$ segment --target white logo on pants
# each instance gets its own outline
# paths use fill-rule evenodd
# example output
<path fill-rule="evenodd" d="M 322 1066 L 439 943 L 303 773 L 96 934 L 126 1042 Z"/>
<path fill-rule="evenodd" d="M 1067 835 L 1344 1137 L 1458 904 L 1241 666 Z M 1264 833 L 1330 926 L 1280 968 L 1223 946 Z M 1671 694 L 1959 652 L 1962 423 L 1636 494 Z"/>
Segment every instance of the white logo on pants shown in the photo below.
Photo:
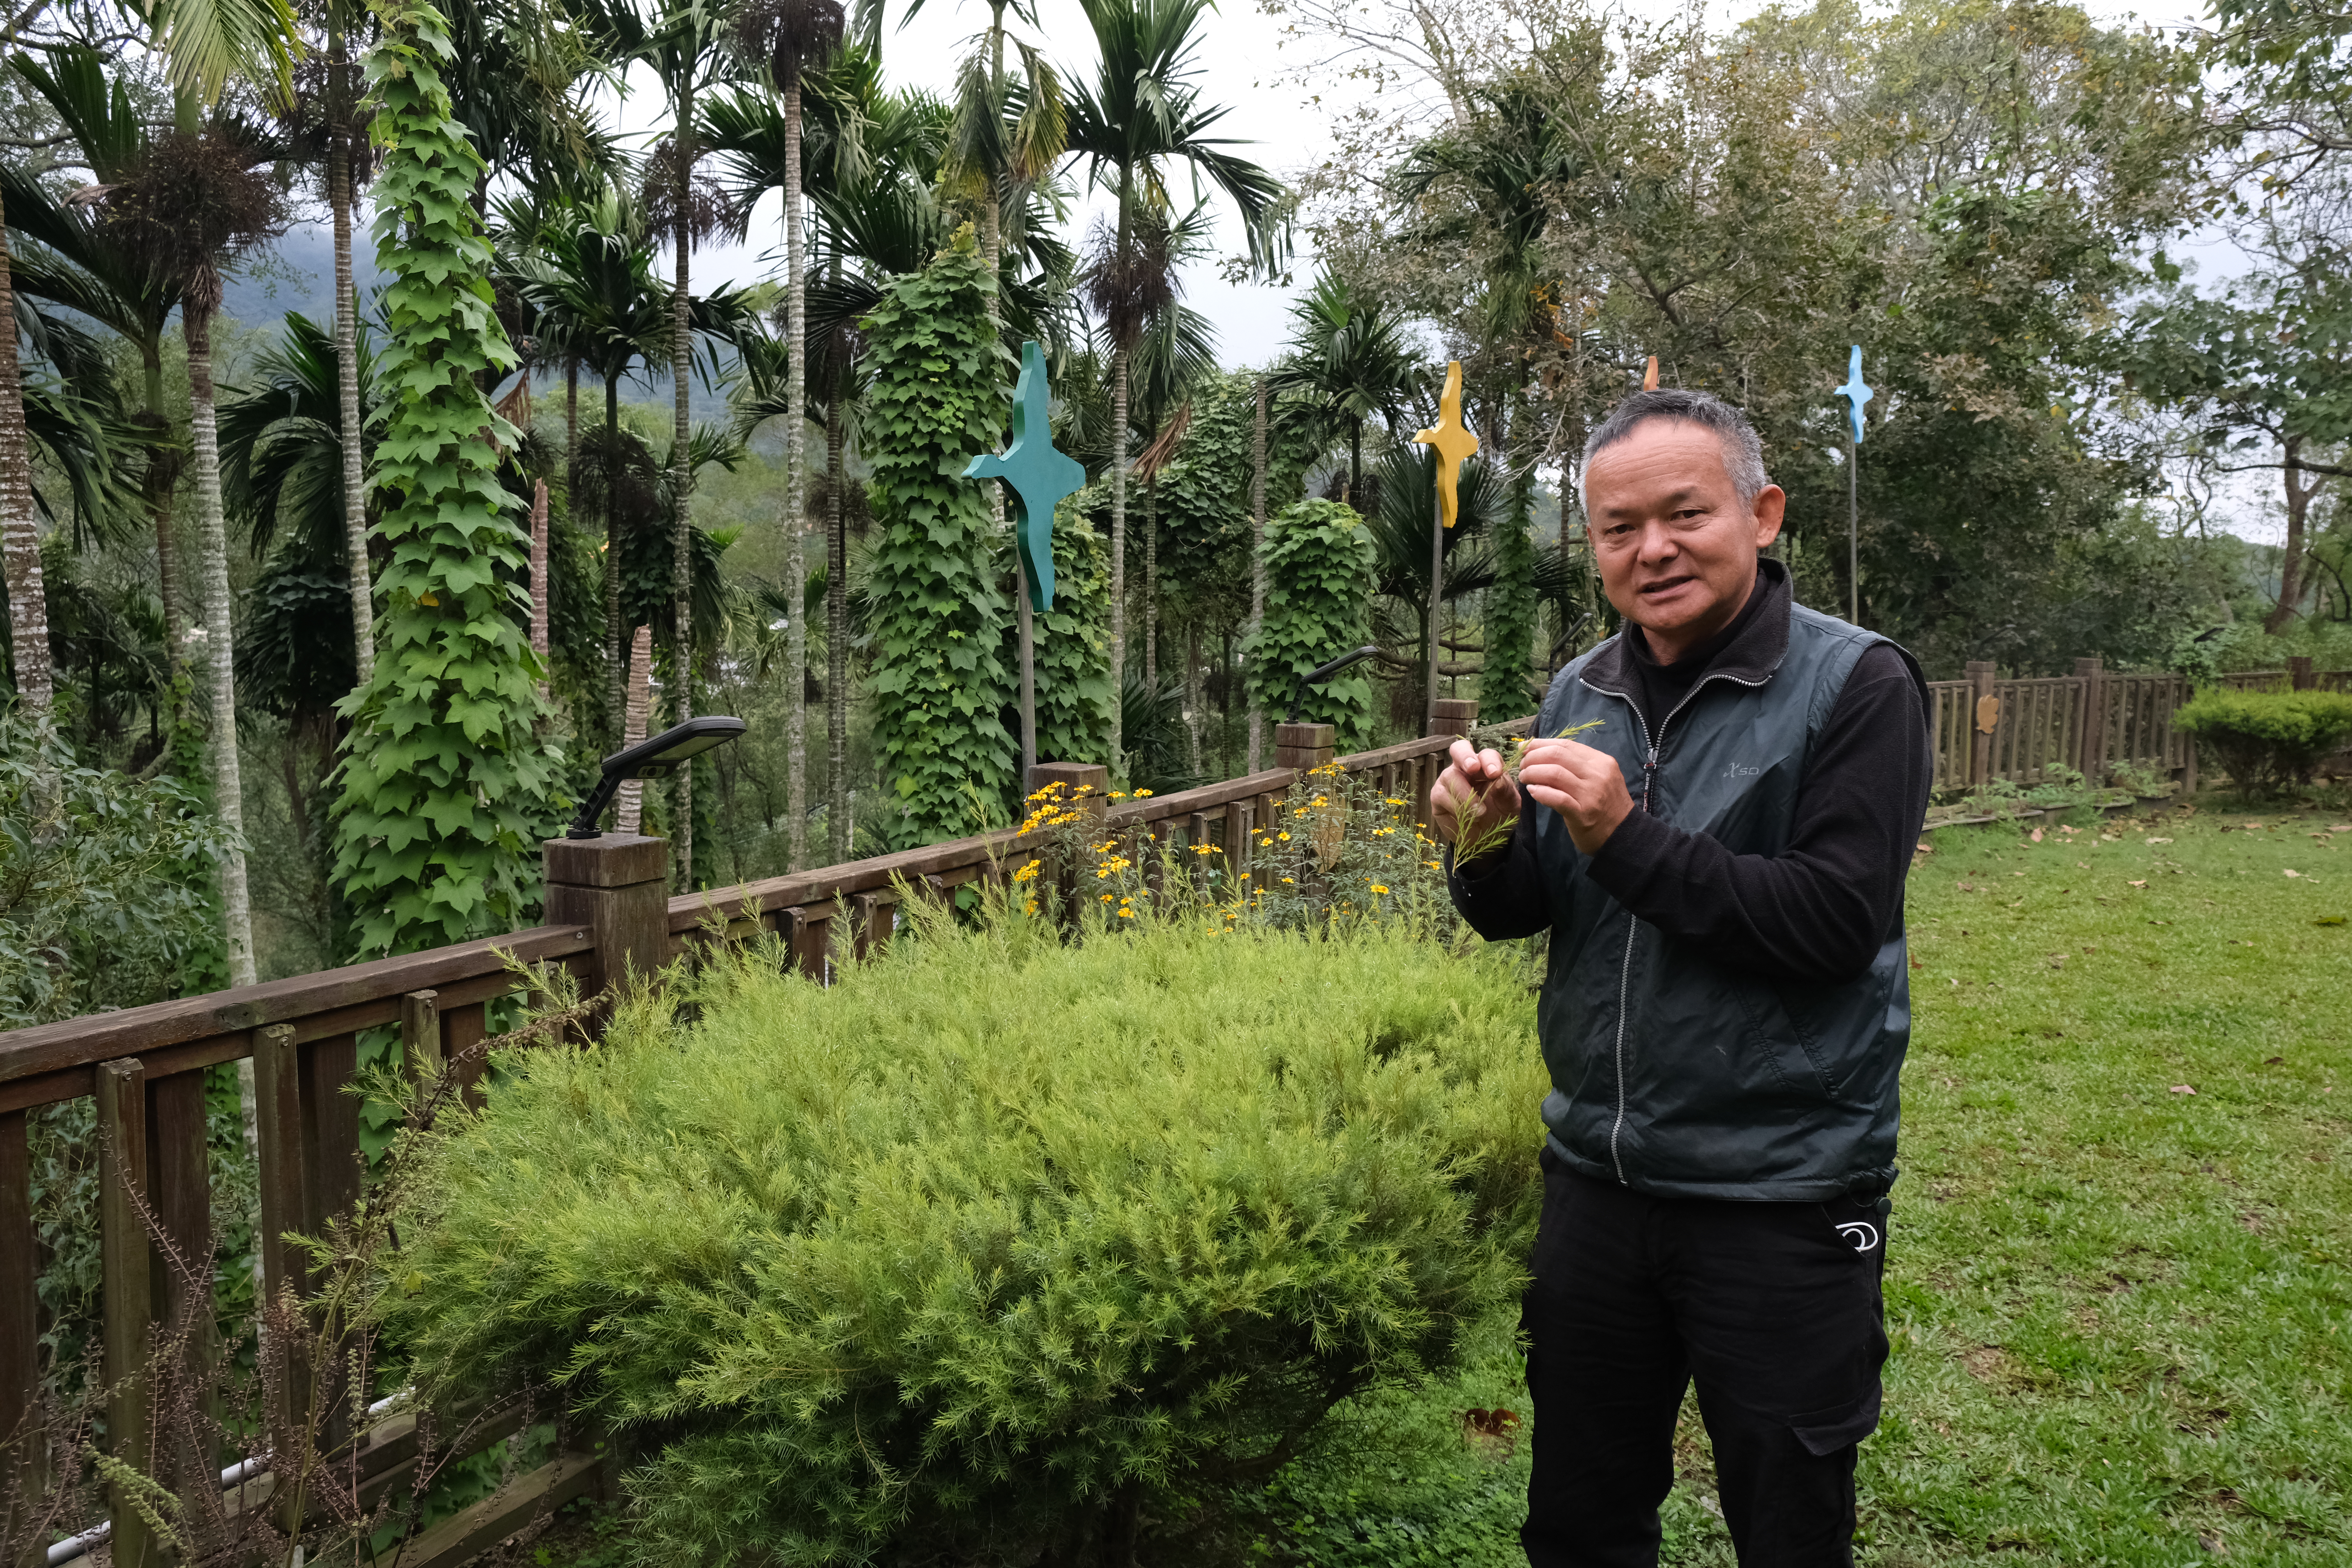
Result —
<path fill-rule="evenodd" d="M 1880 1242 L 1880 1236 L 1874 1226 L 1864 1222 L 1847 1222 L 1835 1227 L 1844 1237 L 1858 1253 L 1865 1253 L 1876 1247 Z"/>

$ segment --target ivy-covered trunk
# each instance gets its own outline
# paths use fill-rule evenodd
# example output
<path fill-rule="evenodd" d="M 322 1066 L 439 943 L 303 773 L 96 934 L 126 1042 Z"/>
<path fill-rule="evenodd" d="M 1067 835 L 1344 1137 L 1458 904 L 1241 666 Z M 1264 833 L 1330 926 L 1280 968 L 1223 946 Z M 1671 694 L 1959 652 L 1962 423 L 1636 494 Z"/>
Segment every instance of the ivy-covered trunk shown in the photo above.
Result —
<path fill-rule="evenodd" d="M 691 494 L 693 476 L 688 381 L 691 374 L 690 285 L 693 94 L 690 71 L 682 92 L 673 140 L 677 160 L 677 202 L 674 229 L 676 273 L 672 306 L 671 366 L 674 394 L 673 473 L 673 554 L 674 684 L 671 721 L 682 722 L 692 714 L 694 684 L 691 544 Z M 676 769 L 672 836 L 673 875 L 678 889 L 691 890 L 696 885 L 693 868 L 693 767 Z"/>
<path fill-rule="evenodd" d="M 0 563 L 5 570 L 17 699 L 45 730 L 53 710 L 53 688 L 44 582 L 31 486 L 29 437 L 25 416 L 9 258 L 5 242 L 5 212 L 0 212 Z"/>
<path fill-rule="evenodd" d="M 241 772 L 236 742 L 232 593 L 229 582 L 212 374 L 210 328 L 220 289 L 218 276 L 208 269 L 191 286 L 182 310 L 191 395 L 191 444 L 196 491 L 206 666 L 211 701 L 212 765 L 215 815 L 229 832 L 217 866 L 231 986 L 249 985 L 256 980 L 242 824 Z"/>
<path fill-rule="evenodd" d="M 335 320 L 345 533 L 358 682 L 363 686 L 373 678 L 374 659 L 373 591 L 367 544 L 366 500 L 362 455 L 361 400 L 356 353 L 356 309 L 352 260 L 353 164 L 349 128 L 350 69 L 343 36 L 338 27 L 331 39 L 330 66 L 331 110 L 338 121 L 330 131 L 328 184 L 332 220 Z"/>
<path fill-rule="evenodd" d="M 1263 553 L 1267 582 L 1265 616 L 1247 652 L 1252 704 L 1283 714 L 1297 700 L 1303 721 L 1335 724 L 1340 752 L 1358 750 L 1370 742 L 1372 689 L 1359 668 L 1317 687 L 1305 687 L 1304 677 L 1329 657 L 1329 651 L 1369 642 L 1375 548 L 1358 513 L 1344 504 L 1310 499 L 1284 509 L 1265 531 Z"/>
<path fill-rule="evenodd" d="M 1245 642 L 1254 661 L 1265 611 L 1266 591 L 1265 547 L 1267 451 L 1267 381 L 1262 374 L 1255 380 L 1253 442 L 1252 516 L 1252 581 L 1250 617 Z M 1264 704 L 1259 700 L 1257 681 L 1252 679 L 1248 708 L 1245 772 L 1253 773 L 1260 770 L 1264 723 Z"/>
<path fill-rule="evenodd" d="M 1534 479 L 1531 443 L 1523 450 L 1507 446 L 1504 455 L 1510 465 L 1510 502 L 1496 552 L 1496 580 L 1486 593 L 1479 693 L 1482 717 L 1495 721 L 1516 717 L 1530 707 L 1529 674 L 1538 608 L 1534 548 L 1528 531 Z M 1526 442 L 1528 413 L 1523 399 L 1514 395 L 1505 423 L 1508 442 Z"/>
<path fill-rule="evenodd" d="M 798 869 L 805 863 L 806 801 L 805 456 L 804 409 L 806 309 L 801 181 L 802 95 L 800 74 L 795 68 L 784 83 L 785 174 L 783 222 L 787 268 L 787 409 L 785 421 L 786 481 L 783 524 L 786 536 L 785 574 L 788 603 L 786 636 L 787 800 L 787 869 Z"/>
<path fill-rule="evenodd" d="M 830 378 L 825 419 L 828 487 L 827 584 L 828 647 L 827 651 L 828 845 L 830 862 L 838 865 L 850 858 L 852 847 L 847 758 L 847 730 L 849 631 L 847 616 L 845 434 L 838 369 Z"/>
<path fill-rule="evenodd" d="M 438 68 L 450 51 L 446 21 L 425 0 L 388 0 L 365 75 L 381 105 L 370 132 L 386 154 L 374 191 L 377 262 L 386 272 L 385 426 L 377 447 L 380 530 L 392 552 L 382 583 L 384 630 L 374 678 L 341 705 L 352 722 L 337 782 L 334 879 L 355 919 L 354 944 L 365 955 L 409 952 L 516 928 L 526 921 L 536 896 L 532 858 L 560 812 L 555 753 L 540 737 L 541 662 L 528 643 L 527 538 L 497 477 L 497 447 L 521 438 L 490 406 L 478 384 L 511 372 L 517 358 L 497 320 L 488 276 L 494 257 L 469 199 L 484 162 L 456 121 Z"/>
<path fill-rule="evenodd" d="M 1109 639 L 1113 686 L 1123 680 L 1125 665 L 1125 574 L 1126 492 L 1130 349 L 1123 345 L 1114 348 L 1112 421 Z M 1124 777 L 1120 704 L 1112 702 L 1108 761 L 1114 777 Z M 1123 225 L 1118 255 L 1124 258 L 1125 241 Z"/>
<path fill-rule="evenodd" d="M 1014 691 L 1003 653 L 1011 616 L 999 583 L 988 510 L 979 484 L 960 478 L 972 454 L 992 448 L 1013 366 L 989 315 L 987 296 L 994 289 L 967 225 L 923 271 L 896 279 L 865 323 L 875 368 L 866 426 L 874 466 L 869 486 L 880 529 L 871 577 L 874 731 L 885 782 L 906 816 L 901 837 L 922 843 L 961 836 L 1000 817 L 1014 784 L 1016 743 L 1000 720 Z"/>

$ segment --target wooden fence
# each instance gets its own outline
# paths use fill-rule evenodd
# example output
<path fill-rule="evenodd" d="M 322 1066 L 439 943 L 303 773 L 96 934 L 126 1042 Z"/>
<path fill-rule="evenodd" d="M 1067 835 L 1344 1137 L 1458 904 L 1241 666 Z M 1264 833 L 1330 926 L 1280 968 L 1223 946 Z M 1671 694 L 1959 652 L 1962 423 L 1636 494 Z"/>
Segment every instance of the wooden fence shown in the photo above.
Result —
<path fill-rule="evenodd" d="M 2196 785 L 2197 756 L 2189 738 L 2171 725 L 2171 713 L 2192 694 L 2189 681 L 2178 674 L 2121 674 L 2106 671 L 2098 658 L 2077 659 L 2073 676 L 1999 679 L 1990 663 L 1970 663 L 1963 679 L 1930 683 L 1937 792 L 1956 795 L 2003 778 L 2029 787 L 2049 782 L 2062 767 L 2102 786 L 2120 768 L 2178 778 L 2189 790 Z M 2315 671 L 2306 658 L 2282 670 L 2242 672 L 2221 677 L 2223 688 L 2241 690 L 2352 690 L 2352 671 Z"/>
<path fill-rule="evenodd" d="M 396 1027 L 408 1062 L 445 1062 L 487 1037 L 489 1005 L 518 987 L 507 959 L 561 963 L 594 992 L 630 967 L 645 973 L 722 930 L 736 937 L 764 929 L 782 936 L 802 972 L 823 978 L 837 951 L 862 952 L 892 930 L 898 889 L 942 897 L 966 882 L 1004 877 L 1051 835 L 998 832 L 691 896 L 668 896 L 667 843 L 630 835 L 546 845 L 546 924 L 501 937 L 0 1035 L 0 1464 L 11 1436 L 27 1429 L 38 1382 L 37 1263 L 26 1112 L 71 1099 L 94 1098 L 100 1136 L 102 1384 L 109 1447 L 134 1466 L 149 1462 L 153 1417 L 141 1375 L 153 1329 L 174 1308 L 171 1279 L 137 1213 L 143 1202 L 175 1245 L 202 1244 L 210 1218 L 203 1068 L 251 1058 L 257 1087 L 262 1280 L 270 1293 L 304 1281 L 304 1257 L 282 1238 L 290 1231 L 315 1235 L 359 1194 L 366 1173 L 353 1082 L 361 1030 Z M 1196 790 L 1112 803 L 1101 796 L 1103 770 L 1050 765 L 1040 772 L 1095 793 L 1104 828 L 1130 843 L 1210 845 L 1246 867 L 1253 823 L 1268 820 L 1301 770 L 1334 761 L 1328 725 L 1278 726 L 1276 768 Z M 427 1531 L 403 1553 L 405 1568 L 450 1568 L 601 1480 L 593 1457 L 567 1453 L 491 1500 Z M 1335 760 L 1426 816 L 1426 797 L 1454 735 L 1466 731 L 1475 703 L 1444 703 L 1444 733 Z M 418 1458 L 414 1419 L 402 1417 L 357 1435 L 354 1471 L 379 1496 Z M 137 1561 L 150 1532 L 124 1497 L 115 1497 L 106 1528 L 120 1562 Z M 477 1424 L 476 1441 L 485 1446 L 515 1429 L 513 1418 Z M 44 1474 L 38 1444 L 13 1458 Z M 268 1476 L 244 1482 L 268 1496 Z"/>

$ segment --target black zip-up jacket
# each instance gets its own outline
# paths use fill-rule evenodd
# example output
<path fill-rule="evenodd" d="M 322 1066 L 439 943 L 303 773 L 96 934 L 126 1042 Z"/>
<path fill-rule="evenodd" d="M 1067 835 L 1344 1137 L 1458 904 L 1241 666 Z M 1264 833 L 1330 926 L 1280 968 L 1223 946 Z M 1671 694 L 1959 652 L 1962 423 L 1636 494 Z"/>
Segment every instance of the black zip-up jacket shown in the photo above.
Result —
<path fill-rule="evenodd" d="M 1603 727 L 1579 738 L 1618 758 L 1638 808 L 1593 858 L 1577 852 L 1558 816 L 1530 801 L 1499 860 L 1456 873 L 1453 893 L 1466 920 L 1491 940 L 1554 932 L 1538 1021 L 1554 1088 L 1543 1109 L 1552 1147 L 1586 1173 L 1664 1194 L 1801 1201 L 1882 1189 L 1893 1180 L 1898 1071 L 1908 1037 L 1907 974 L 1900 917 L 1903 876 L 1924 815 L 1929 763 L 1923 682 L 1910 657 L 1887 640 L 1792 604 L 1784 569 L 1764 561 L 1756 595 L 1698 673 L 1649 664 L 1622 633 L 1561 671 L 1542 706 L 1538 733 L 1600 718 Z M 1644 713 L 1646 698 L 1673 700 L 1666 714 Z"/>

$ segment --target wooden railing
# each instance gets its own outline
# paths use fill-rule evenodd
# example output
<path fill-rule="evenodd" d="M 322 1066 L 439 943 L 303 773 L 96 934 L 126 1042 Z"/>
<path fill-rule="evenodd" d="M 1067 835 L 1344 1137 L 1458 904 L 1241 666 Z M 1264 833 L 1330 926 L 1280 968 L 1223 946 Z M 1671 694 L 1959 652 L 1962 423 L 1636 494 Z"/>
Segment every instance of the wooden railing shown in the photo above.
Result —
<path fill-rule="evenodd" d="M 595 992 L 629 969 L 646 973 L 720 930 L 740 937 L 763 928 L 783 936 L 801 971 L 822 979 L 841 948 L 862 952 L 891 931 L 899 888 L 944 895 L 968 881 L 1007 876 L 1048 834 L 1003 831 L 708 892 L 669 897 L 664 841 L 618 834 L 545 846 L 547 924 L 492 939 L 0 1034 L 0 1446 L 32 1427 L 40 1327 L 26 1119 L 29 1110 L 77 1098 L 95 1098 L 100 1135 L 101 1385 L 110 1448 L 134 1466 L 146 1463 L 152 1426 L 141 1375 L 154 1326 L 178 1303 L 138 1211 L 145 1205 L 174 1246 L 202 1247 L 210 1230 L 204 1068 L 251 1058 L 257 1089 L 262 1280 L 270 1294 L 304 1282 L 305 1258 L 285 1236 L 314 1234 L 358 1195 L 367 1176 L 353 1082 L 361 1030 L 397 1027 L 405 1062 L 447 1062 L 488 1037 L 489 1006 L 519 987 L 509 959 L 562 963 Z M 1246 864 L 1252 823 L 1267 820 L 1301 770 L 1333 761 L 1329 726 L 1278 726 L 1277 768 L 1171 795 L 1099 803 L 1103 827 L 1133 842 L 1205 844 Z M 586 1457 L 568 1454 L 488 1502 L 436 1527 L 403 1555 L 406 1568 L 449 1568 L 598 1480 Z M 1451 704 L 1450 731 L 1335 760 L 1413 805 L 1418 819 L 1453 734 L 1466 731 L 1472 704 Z M 372 1481 L 415 1459 L 414 1430 L 393 1421 L 361 1436 L 356 1471 Z M 117 1497 L 108 1528 L 122 1562 L 148 1534 L 135 1510 Z M 1063 769 L 1064 781 L 1099 791 L 1101 769 Z M 511 1424 L 476 1426 L 481 1444 L 504 1436 Z M 42 1473 L 38 1443 L 13 1458 Z"/>

